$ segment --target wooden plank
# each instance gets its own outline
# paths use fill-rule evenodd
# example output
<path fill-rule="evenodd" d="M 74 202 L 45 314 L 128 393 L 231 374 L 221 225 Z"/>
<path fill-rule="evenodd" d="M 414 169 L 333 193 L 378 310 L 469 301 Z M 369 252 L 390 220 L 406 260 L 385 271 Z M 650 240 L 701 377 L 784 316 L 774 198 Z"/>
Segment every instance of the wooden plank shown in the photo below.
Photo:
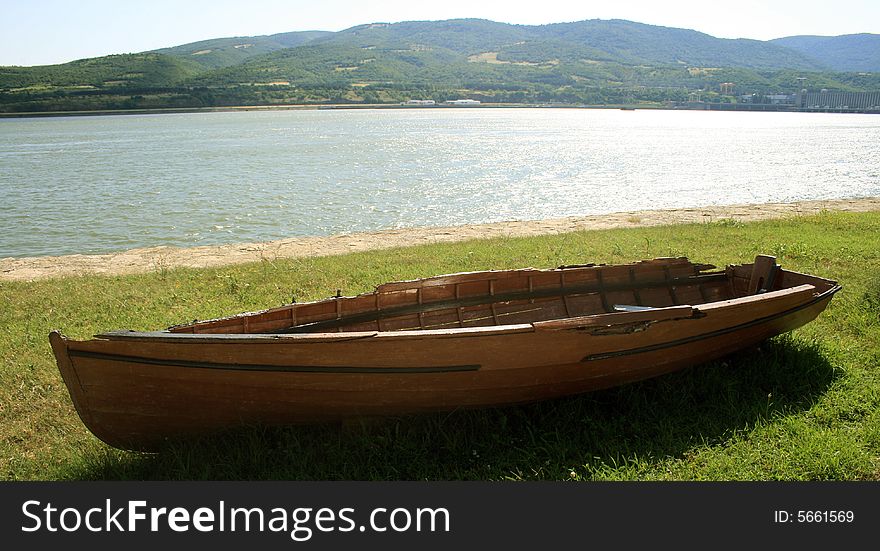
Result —
<path fill-rule="evenodd" d="M 695 317 L 698 310 L 691 306 L 676 306 L 664 308 L 655 308 L 637 311 L 616 312 L 556 320 L 537 322 L 533 324 L 536 330 L 548 331 L 571 330 L 575 329 L 579 330 L 594 327 L 604 327 L 618 325 L 624 325 L 642 322 L 654 322 Z"/>
<path fill-rule="evenodd" d="M 679 304 L 679 301 L 676 295 L 674 283 L 672 283 L 673 277 L 670 270 L 668 266 L 664 266 L 664 276 L 666 281 L 669 294 L 673 305 Z"/>
<path fill-rule="evenodd" d="M 774 279 L 775 273 L 778 268 L 775 257 L 767 255 L 758 255 L 755 259 L 749 280 L 748 289 L 748 294 L 753 294 L 765 292 L 773 288 Z"/>
<path fill-rule="evenodd" d="M 563 291 L 561 298 L 565 313 L 566 317 L 570 317 L 573 315 L 568 300 L 567 293 L 564 292 L 566 284 L 565 277 L 565 271 L 559 271 L 560 279 L 560 290 Z"/>
<path fill-rule="evenodd" d="M 596 272 L 598 282 L 597 285 L 597 291 L 601 300 L 602 306 L 604 311 L 607 312 L 613 311 L 612 310 L 607 299 L 606 290 L 603 278 L 603 273 L 601 270 Z"/>
<path fill-rule="evenodd" d="M 762 309 L 768 309 L 772 310 L 776 301 L 782 300 L 795 301 L 804 301 L 816 294 L 816 287 L 811 284 L 803 284 L 795 287 L 773 291 L 757 295 L 752 295 L 700 305 L 700 311 L 707 312 L 718 309 L 722 309 L 734 305 L 762 305 Z"/>
<path fill-rule="evenodd" d="M 638 280 L 636 276 L 636 271 L 634 267 L 630 267 L 629 272 L 630 281 L 633 287 L 633 293 L 635 301 L 637 306 L 642 306 L 643 304 L 638 288 Z"/>

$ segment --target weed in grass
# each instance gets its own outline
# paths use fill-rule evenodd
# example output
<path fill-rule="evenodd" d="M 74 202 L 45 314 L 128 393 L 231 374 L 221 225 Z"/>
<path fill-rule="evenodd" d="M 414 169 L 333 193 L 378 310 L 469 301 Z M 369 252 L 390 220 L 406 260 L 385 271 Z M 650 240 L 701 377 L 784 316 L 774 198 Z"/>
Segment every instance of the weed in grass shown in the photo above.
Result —
<path fill-rule="evenodd" d="M 771 248 L 771 254 L 775 256 L 780 260 L 788 260 L 809 258 L 812 253 L 809 246 L 802 242 L 787 242 L 785 243 L 775 243 Z"/>
<path fill-rule="evenodd" d="M 728 228 L 741 228 L 745 227 L 745 223 L 741 221 L 737 220 L 733 218 L 720 218 L 720 219 L 709 222 L 706 224 L 713 227 Z"/>
<path fill-rule="evenodd" d="M 155 272 L 161 281 L 167 280 L 169 269 L 168 263 L 166 258 L 162 257 L 158 257 L 153 261 Z"/>

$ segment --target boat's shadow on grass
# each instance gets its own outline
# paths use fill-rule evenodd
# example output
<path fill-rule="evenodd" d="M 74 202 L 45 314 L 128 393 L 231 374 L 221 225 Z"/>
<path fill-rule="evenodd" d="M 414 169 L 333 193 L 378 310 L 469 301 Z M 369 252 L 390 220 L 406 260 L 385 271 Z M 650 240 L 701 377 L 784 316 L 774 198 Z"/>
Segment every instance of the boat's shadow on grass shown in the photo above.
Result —
<path fill-rule="evenodd" d="M 666 460 L 684 458 L 701 447 L 722 445 L 741 433 L 809 408 L 837 376 L 817 345 L 784 335 L 736 356 L 652 380 L 580 396 L 511 408 L 420 416 L 341 426 L 273 428 L 250 428 L 195 441 L 173 444 L 159 454 L 133 454 L 107 450 L 90 458 L 81 477 L 120 479 L 264 479 L 427 480 L 520 478 L 527 479 L 558 479 L 614 476 L 637 477 L 640 470 Z"/>

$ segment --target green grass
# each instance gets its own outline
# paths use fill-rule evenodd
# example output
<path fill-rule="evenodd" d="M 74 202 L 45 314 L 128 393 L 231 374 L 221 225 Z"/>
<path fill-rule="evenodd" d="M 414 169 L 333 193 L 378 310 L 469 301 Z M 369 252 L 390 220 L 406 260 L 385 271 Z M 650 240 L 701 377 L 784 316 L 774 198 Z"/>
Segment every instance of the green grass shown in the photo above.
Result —
<path fill-rule="evenodd" d="M 333 257 L 278 260 L 214 269 L 160 269 L 148 274 L 119 277 L 89 276 L 0 285 L 0 476 L 9 479 L 425 479 L 679 480 L 880 479 L 880 213 L 824 213 L 814 216 L 745 224 L 722 220 L 714 223 L 576 233 L 530 238 L 511 238 L 423 246 Z M 720 266 L 751 260 L 758 253 L 774 253 L 784 267 L 837 279 L 845 288 L 815 322 L 732 357 L 644 382 L 590 394 L 517 407 L 395 418 L 363 425 L 243 429 L 174 445 L 158 455 L 126 452 L 107 447 L 90 434 L 77 417 L 51 355 L 46 334 L 55 327 L 78 339 L 116 328 L 155 329 L 179 323 L 329 296 L 339 289 L 345 294 L 364 292 L 383 282 L 458 271 L 599 262 L 613 263 L 678 254 Z"/>

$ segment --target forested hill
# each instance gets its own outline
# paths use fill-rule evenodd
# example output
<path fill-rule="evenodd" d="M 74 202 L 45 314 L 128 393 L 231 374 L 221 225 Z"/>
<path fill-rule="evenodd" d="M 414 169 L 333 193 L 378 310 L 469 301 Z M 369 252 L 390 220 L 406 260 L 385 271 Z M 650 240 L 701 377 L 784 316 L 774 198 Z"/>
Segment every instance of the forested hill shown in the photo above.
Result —
<path fill-rule="evenodd" d="M 719 39 L 697 31 L 648 25 L 620 20 L 593 20 L 537 26 L 510 25 L 482 19 L 365 24 L 338 32 L 308 31 L 253 37 L 218 38 L 139 54 L 116 55 L 42 67 L 0 67 L 0 111 L 11 112 L 296 103 L 394 103 L 410 99 L 445 99 L 469 97 L 486 102 L 504 102 L 597 104 L 684 101 L 696 94 L 704 101 L 735 101 L 736 95 L 788 93 L 804 82 L 811 87 L 845 91 L 880 90 L 880 78 L 866 73 L 879 54 L 878 35 L 853 35 L 859 39 L 813 40 L 821 37 L 793 37 L 771 41 Z"/>
<path fill-rule="evenodd" d="M 155 50 L 154 53 L 165 54 L 191 61 L 208 68 L 224 67 L 241 63 L 251 58 L 274 51 L 295 47 L 317 38 L 333 34 L 326 31 L 304 31 L 302 32 L 293 32 L 264 36 L 223 38 L 201 41 L 173 47 Z"/>
<path fill-rule="evenodd" d="M 817 61 L 823 65 L 838 71 L 852 71 L 857 72 L 880 71 L 880 35 L 872 34 L 852 34 L 839 36 L 794 36 L 771 40 L 772 43 L 797 51 Z"/>

